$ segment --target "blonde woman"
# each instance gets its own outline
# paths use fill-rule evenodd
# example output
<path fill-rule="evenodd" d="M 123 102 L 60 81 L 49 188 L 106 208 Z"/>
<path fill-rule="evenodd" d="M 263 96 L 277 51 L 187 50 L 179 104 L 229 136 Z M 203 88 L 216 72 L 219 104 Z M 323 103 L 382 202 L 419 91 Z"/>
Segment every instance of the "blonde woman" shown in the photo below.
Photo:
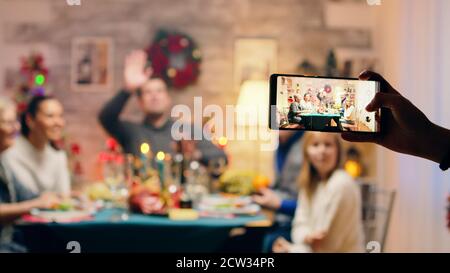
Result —
<path fill-rule="evenodd" d="M 300 187 L 299 206 L 296 212 L 291 233 L 292 243 L 280 238 L 274 243 L 273 251 L 279 253 L 298 252 L 302 253 L 309 252 L 364 252 L 363 240 L 364 242 L 361 215 L 361 200 L 359 186 L 347 173 L 340 168 L 341 147 L 339 135 L 315 132 L 308 132 L 304 137 L 303 151 L 304 155 L 304 161 L 299 178 Z"/>

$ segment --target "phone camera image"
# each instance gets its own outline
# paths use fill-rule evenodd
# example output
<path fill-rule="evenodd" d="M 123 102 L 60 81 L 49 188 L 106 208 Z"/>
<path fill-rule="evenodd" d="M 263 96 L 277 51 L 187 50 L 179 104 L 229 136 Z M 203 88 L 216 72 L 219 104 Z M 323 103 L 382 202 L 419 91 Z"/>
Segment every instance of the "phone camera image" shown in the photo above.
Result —
<path fill-rule="evenodd" d="M 379 83 L 375 81 L 362 81 L 355 79 L 332 78 L 286 75 L 272 75 L 271 80 L 271 128 L 285 130 L 303 130 L 333 132 L 361 132 L 374 133 L 379 132 L 380 126 L 378 123 L 375 112 L 367 112 L 365 108 L 379 91 Z"/>

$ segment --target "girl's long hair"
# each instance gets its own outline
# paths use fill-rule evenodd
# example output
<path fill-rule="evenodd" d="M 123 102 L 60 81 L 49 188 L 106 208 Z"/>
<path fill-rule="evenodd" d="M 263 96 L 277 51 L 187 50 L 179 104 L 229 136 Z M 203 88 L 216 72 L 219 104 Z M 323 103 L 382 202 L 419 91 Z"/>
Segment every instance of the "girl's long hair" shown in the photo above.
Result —
<path fill-rule="evenodd" d="M 298 179 L 300 190 L 305 191 L 308 198 L 310 201 L 320 181 L 320 178 L 318 172 L 314 167 L 311 162 L 311 160 L 307 152 L 308 147 L 314 139 L 319 133 L 315 132 L 306 132 L 303 137 L 303 162 Z M 331 172 L 329 173 L 327 178 L 329 178 L 335 170 L 339 168 L 341 164 L 342 148 L 341 142 L 338 134 L 332 134 L 335 140 L 335 143 L 337 147 L 337 152 L 338 154 L 335 166 Z"/>

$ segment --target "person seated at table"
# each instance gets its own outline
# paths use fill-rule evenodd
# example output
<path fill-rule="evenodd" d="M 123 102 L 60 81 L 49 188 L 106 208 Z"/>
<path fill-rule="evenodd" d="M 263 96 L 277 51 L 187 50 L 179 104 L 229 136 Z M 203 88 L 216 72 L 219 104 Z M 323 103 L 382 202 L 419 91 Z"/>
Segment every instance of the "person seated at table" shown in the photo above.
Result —
<path fill-rule="evenodd" d="M 320 108 L 321 102 L 321 101 L 316 98 L 312 100 L 313 109 L 312 111 L 313 113 L 317 113 L 319 106 Z"/>
<path fill-rule="evenodd" d="M 294 124 L 301 124 L 302 119 L 301 119 L 300 115 L 301 111 L 300 104 L 300 98 L 296 95 L 294 95 L 294 101 L 290 104 L 289 108 L 288 117 L 289 123 Z"/>
<path fill-rule="evenodd" d="M 64 151 L 58 149 L 56 142 L 61 140 L 65 123 L 63 115 L 63 106 L 57 99 L 51 96 L 35 96 L 30 101 L 26 109 L 21 116 L 21 133 L 16 142 L 9 150 L 5 152 L 5 162 L 23 186 L 32 192 L 38 194 L 49 191 L 66 195 L 70 194 L 71 186 L 67 155 Z"/>
<path fill-rule="evenodd" d="M 132 52 L 126 57 L 124 71 L 124 88 L 120 91 L 104 106 L 99 115 L 99 120 L 104 129 L 120 143 L 125 153 L 130 153 L 136 155 L 140 155 L 140 145 L 144 142 L 151 144 L 152 150 L 155 152 L 161 151 L 170 153 L 174 153 L 174 137 L 171 132 L 172 126 L 175 121 L 170 117 L 172 100 L 166 83 L 162 78 L 152 77 L 152 68 L 146 68 L 147 60 L 147 55 L 144 51 L 138 50 Z M 227 160 L 225 153 L 206 139 L 195 142 L 196 146 L 201 162 L 205 164 L 211 159 L 216 159 L 223 158 Z M 137 123 L 120 119 L 120 115 L 128 102 L 132 95 L 136 95 L 138 100 L 140 110 L 144 115 L 144 121 Z"/>
<path fill-rule="evenodd" d="M 326 112 L 326 108 L 324 104 L 325 103 L 319 102 L 318 107 L 315 109 L 317 109 L 317 113 L 322 114 L 324 114 Z"/>
<path fill-rule="evenodd" d="M 301 111 L 308 112 L 313 112 L 315 109 L 314 105 L 312 101 L 311 94 L 306 92 L 303 98 L 300 103 L 300 107 Z"/>
<path fill-rule="evenodd" d="M 295 178 L 298 177 L 298 172 L 302 163 L 302 153 L 298 152 L 301 148 L 302 144 L 303 131 L 279 131 L 279 145 L 275 153 L 275 162 L 276 172 L 275 180 L 271 188 L 263 188 L 255 195 L 252 198 L 254 202 L 265 208 L 275 212 L 274 219 L 274 223 L 271 229 L 265 236 L 263 242 L 263 253 L 272 252 L 272 247 L 275 240 L 281 236 L 287 239 L 290 239 L 290 234 L 293 216 L 297 207 L 298 185 Z"/>
<path fill-rule="evenodd" d="M 356 108 L 355 110 L 354 102 L 351 100 L 346 100 L 344 109 L 343 118 L 341 121 L 342 127 L 347 130 L 351 131 L 352 129 L 356 128 L 356 124 L 355 120 L 356 120 L 355 114 Z"/>
<path fill-rule="evenodd" d="M 355 123 L 355 108 L 354 103 L 352 100 L 348 100 L 345 104 L 344 115 L 344 122 L 348 124 L 354 125 Z"/>
<path fill-rule="evenodd" d="M 13 228 L 13 222 L 25 214 L 30 213 L 32 209 L 36 208 L 41 209 L 46 209 L 59 202 L 59 198 L 54 193 L 45 193 L 39 196 L 39 197 L 23 187 L 21 183 L 18 183 L 14 176 L 3 163 L 4 151 L 8 149 L 14 142 L 19 126 L 16 117 L 16 107 L 12 101 L 0 96 L 0 253 L 9 252 L 25 252 L 26 248 L 22 245 L 20 233 Z"/>
<path fill-rule="evenodd" d="M 297 252 L 364 252 L 364 241 L 361 211 L 361 194 L 358 184 L 344 170 L 340 169 L 341 146 L 339 136 L 335 134 L 314 132 L 307 132 L 304 137 L 303 149 L 304 159 L 299 178 L 300 187 L 299 202 L 301 204 L 295 214 L 291 233 L 292 243 L 281 237 L 274 243 L 273 251 L 278 253 Z"/>

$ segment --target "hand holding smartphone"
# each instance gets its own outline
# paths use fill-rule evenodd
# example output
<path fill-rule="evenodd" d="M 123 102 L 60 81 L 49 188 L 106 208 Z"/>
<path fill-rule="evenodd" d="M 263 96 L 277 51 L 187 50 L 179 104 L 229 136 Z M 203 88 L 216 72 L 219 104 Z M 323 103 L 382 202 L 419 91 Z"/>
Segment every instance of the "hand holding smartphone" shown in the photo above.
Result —
<path fill-rule="evenodd" d="M 270 79 L 270 107 L 269 128 L 277 130 L 300 130 L 330 132 L 352 132 L 377 133 L 381 131 L 381 112 L 367 112 L 365 108 L 380 90 L 380 83 L 376 81 L 361 81 L 357 79 L 343 78 L 337 78 L 315 77 L 299 75 L 273 74 Z"/>

